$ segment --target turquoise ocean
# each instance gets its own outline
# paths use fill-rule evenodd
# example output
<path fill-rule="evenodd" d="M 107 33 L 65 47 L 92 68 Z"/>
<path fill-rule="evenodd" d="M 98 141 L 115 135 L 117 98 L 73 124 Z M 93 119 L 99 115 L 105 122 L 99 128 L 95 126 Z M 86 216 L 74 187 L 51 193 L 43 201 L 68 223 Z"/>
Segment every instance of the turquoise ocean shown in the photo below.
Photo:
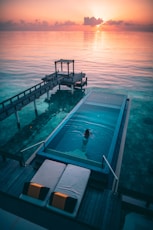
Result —
<path fill-rule="evenodd" d="M 131 32 L 105 32 L 101 31 L 91 32 L 67 32 L 61 31 L 53 32 L 39 32 L 0 32 L 0 102 L 7 99 L 40 82 L 45 75 L 54 72 L 54 61 L 61 59 L 75 59 L 75 72 L 85 72 L 88 79 L 88 83 L 83 94 L 78 90 L 72 95 L 69 89 L 63 86 L 60 93 L 57 86 L 50 93 L 51 98 L 50 102 L 46 102 L 46 95 L 44 95 L 37 100 L 38 117 L 35 116 L 33 103 L 29 104 L 20 111 L 19 114 L 21 125 L 21 130 L 17 128 L 15 115 L 12 115 L 8 118 L 0 122 L 0 148 L 12 153 L 17 152 L 29 146 L 45 139 L 52 132 L 68 113 L 85 94 L 92 89 L 96 89 L 108 93 L 117 93 L 126 94 L 131 100 L 131 107 L 127 133 L 120 179 L 120 188 L 125 191 L 147 197 L 153 197 L 153 33 Z"/>

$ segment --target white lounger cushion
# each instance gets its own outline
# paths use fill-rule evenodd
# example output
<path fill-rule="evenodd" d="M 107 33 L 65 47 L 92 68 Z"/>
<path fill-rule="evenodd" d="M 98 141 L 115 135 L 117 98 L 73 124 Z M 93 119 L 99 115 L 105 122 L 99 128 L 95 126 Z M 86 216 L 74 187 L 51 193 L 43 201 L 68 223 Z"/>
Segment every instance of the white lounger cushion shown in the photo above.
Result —
<path fill-rule="evenodd" d="M 65 170 L 56 187 L 54 191 L 54 192 L 58 192 L 69 195 L 69 196 L 77 199 L 77 202 L 74 210 L 73 213 L 70 213 L 52 206 L 52 205 L 47 204 L 47 208 L 54 210 L 65 215 L 75 217 L 79 208 L 80 204 L 84 194 L 87 184 L 90 174 L 90 170 L 88 169 L 73 165 L 69 164 L 68 164 Z"/>
<path fill-rule="evenodd" d="M 21 193 L 20 198 L 30 202 L 41 206 L 45 206 L 46 203 L 52 191 L 53 192 L 62 174 L 66 167 L 67 166 L 63 163 L 58 162 L 46 159 L 40 167 L 36 173 L 33 177 L 31 181 L 31 182 L 43 185 L 44 186 L 49 188 L 50 189 L 46 198 L 44 201 L 36 199 L 36 198 L 31 197 L 27 195 L 22 194 Z"/>
<path fill-rule="evenodd" d="M 57 183 L 62 174 L 66 167 L 67 166 L 63 163 L 58 162 L 50 160 L 46 159 L 48 160 L 45 160 L 37 172 L 32 179 L 31 182 L 38 183 L 50 188 L 51 192 L 52 191 L 54 190 Z"/>

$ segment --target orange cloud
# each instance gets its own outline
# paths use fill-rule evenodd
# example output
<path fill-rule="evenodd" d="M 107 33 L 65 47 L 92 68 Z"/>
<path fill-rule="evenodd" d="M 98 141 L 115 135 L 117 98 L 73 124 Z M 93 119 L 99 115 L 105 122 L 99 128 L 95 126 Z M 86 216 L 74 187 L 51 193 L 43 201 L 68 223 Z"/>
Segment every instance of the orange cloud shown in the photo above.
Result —
<path fill-rule="evenodd" d="M 95 17 L 84 17 L 84 25 L 88 25 L 93 26 L 99 25 L 104 21 L 100 18 L 96 19 Z"/>

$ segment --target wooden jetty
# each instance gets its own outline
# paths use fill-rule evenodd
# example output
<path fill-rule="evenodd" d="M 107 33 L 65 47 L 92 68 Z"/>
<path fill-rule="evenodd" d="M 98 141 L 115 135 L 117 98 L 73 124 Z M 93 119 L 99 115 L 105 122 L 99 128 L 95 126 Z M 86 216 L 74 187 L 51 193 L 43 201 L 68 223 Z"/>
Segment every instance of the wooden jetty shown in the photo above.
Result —
<path fill-rule="evenodd" d="M 85 73 L 79 72 L 81 73 L 75 73 L 74 70 L 74 60 L 71 60 L 61 59 L 56 61 L 55 62 L 55 72 L 49 75 L 47 75 L 43 78 L 41 79 L 45 82 L 53 81 L 52 80 L 52 78 L 56 77 L 58 80 L 59 87 L 60 89 L 60 85 L 65 85 L 71 87 L 72 91 L 77 87 L 82 87 L 87 84 L 87 78 L 85 78 Z M 71 71 L 70 66 L 70 64 L 72 69 Z M 59 66 L 59 70 L 58 68 Z M 66 71 L 65 69 L 66 67 Z"/>
<path fill-rule="evenodd" d="M 37 84 L 18 94 L 0 103 L 0 121 L 1 121 L 13 114 L 15 114 L 17 122 L 18 128 L 20 128 L 20 121 L 18 113 L 23 107 L 32 102 L 34 102 L 35 115 L 36 114 L 37 115 L 36 99 L 37 99 L 44 94 L 47 93 L 47 98 L 49 101 L 49 91 L 53 89 L 55 87 L 59 85 L 59 90 L 61 85 L 64 85 L 70 87 L 73 93 L 74 88 L 79 87 L 82 89 L 83 86 L 87 84 L 87 78 L 85 78 L 85 73 L 75 73 L 74 70 L 74 60 L 67 60 L 61 59 L 57 61 L 55 61 L 55 72 L 51 74 L 47 75 L 43 78 L 42 79 L 43 81 Z M 63 71 L 64 64 L 68 65 L 67 66 L 67 72 Z M 72 73 L 70 70 L 70 64 L 72 64 Z M 60 72 L 57 68 L 60 63 Z"/>

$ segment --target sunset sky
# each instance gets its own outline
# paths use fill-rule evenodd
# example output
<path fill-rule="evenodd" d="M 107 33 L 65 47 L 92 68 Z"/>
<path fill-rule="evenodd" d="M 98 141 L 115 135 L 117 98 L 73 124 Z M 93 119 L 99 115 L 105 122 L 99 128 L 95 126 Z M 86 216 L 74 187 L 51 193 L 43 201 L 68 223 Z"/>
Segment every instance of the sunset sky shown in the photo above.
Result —
<path fill-rule="evenodd" d="M 73 28 L 79 29 L 87 27 L 98 27 L 102 26 L 104 28 L 132 28 L 136 29 L 137 27 L 142 28 L 151 28 L 153 24 L 153 0 L 0 0 L 0 29 L 39 29 L 64 29 Z"/>

